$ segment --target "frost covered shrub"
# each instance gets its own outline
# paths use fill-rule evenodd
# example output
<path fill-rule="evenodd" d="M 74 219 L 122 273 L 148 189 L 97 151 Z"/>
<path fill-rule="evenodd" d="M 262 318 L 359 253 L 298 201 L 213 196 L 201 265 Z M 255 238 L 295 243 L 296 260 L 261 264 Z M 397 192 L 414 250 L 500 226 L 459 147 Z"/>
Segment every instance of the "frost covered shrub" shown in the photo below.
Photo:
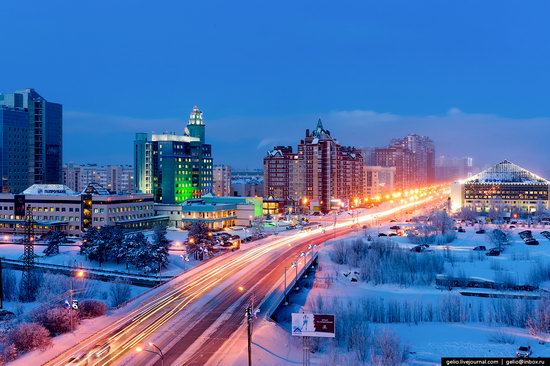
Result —
<path fill-rule="evenodd" d="M 531 265 L 530 269 L 528 274 L 529 284 L 534 285 L 538 285 L 543 282 L 550 281 L 550 263 L 537 260 L 534 265 Z"/>
<path fill-rule="evenodd" d="M 35 308 L 30 311 L 27 317 L 30 322 L 32 322 L 40 324 L 45 324 L 47 321 L 47 311 L 52 308 L 51 307 L 51 306 L 44 304 L 41 305 Z"/>
<path fill-rule="evenodd" d="M 116 308 L 131 298 L 131 289 L 130 285 L 122 280 L 116 279 L 110 286 L 109 291 L 109 295 L 111 302 L 111 306 Z"/>
<path fill-rule="evenodd" d="M 335 243 L 334 244 L 331 251 L 330 251 L 329 255 L 332 261 L 337 264 L 344 264 L 346 263 L 347 255 L 347 247 L 344 241 L 340 240 Z"/>
<path fill-rule="evenodd" d="M 105 315 L 107 311 L 107 306 L 103 301 L 93 300 L 84 300 L 79 303 L 79 307 L 80 317 L 83 319 L 94 318 L 100 316 Z"/>
<path fill-rule="evenodd" d="M 1 364 L 2 364 L 13 361 L 17 358 L 17 350 L 16 346 L 12 343 L 12 344 L 5 345 L 3 350 L 2 353 L 2 361 L 4 362 L 0 363 Z"/>
<path fill-rule="evenodd" d="M 8 345 L 13 345 L 18 352 L 23 353 L 31 351 L 35 349 L 46 350 L 51 344 L 50 334 L 47 329 L 42 325 L 35 323 L 23 323 L 9 332 L 7 336 Z"/>
<path fill-rule="evenodd" d="M 532 315 L 529 316 L 527 322 L 527 326 L 531 334 L 550 333 L 550 296 L 543 296 L 538 302 Z"/>
<path fill-rule="evenodd" d="M 430 302 L 419 300 L 412 301 L 402 300 L 385 300 L 381 298 L 367 297 L 342 300 L 337 298 L 327 300 L 319 297 L 310 301 L 308 305 L 314 312 L 335 314 L 338 320 L 336 323 L 337 341 L 340 346 L 352 345 L 355 340 L 350 338 L 350 330 L 358 323 L 412 323 L 417 324 L 423 322 L 485 322 L 525 328 L 530 318 L 533 325 L 537 324 L 538 329 L 544 329 L 543 324 L 547 324 L 550 320 L 550 300 L 539 301 L 524 299 L 490 299 L 484 302 L 478 301 L 471 302 L 456 294 L 448 294 L 438 301 Z"/>
<path fill-rule="evenodd" d="M 43 281 L 38 289 L 37 300 L 44 303 L 50 303 L 54 302 L 59 299 L 62 294 L 67 293 L 71 287 L 70 278 L 64 275 L 48 273 L 43 274 Z"/>
<path fill-rule="evenodd" d="M 42 325 L 44 325 L 50 332 L 54 336 L 68 332 L 76 329 L 80 321 L 78 312 L 70 308 L 64 308 L 58 307 L 48 310 L 46 316 L 46 323 Z"/>
<path fill-rule="evenodd" d="M 386 328 L 382 328 L 373 333 L 373 339 L 374 351 L 372 354 L 372 365 L 399 365 L 403 360 L 403 350 L 400 344 L 399 339 L 396 333 Z"/>
<path fill-rule="evenodd" d="M 74 330 L 78 325 L 80 321 L 78 311 L 68 308 L 58 306 L 53 308 L 45 304 L 38 307 L 32 310 L 29 315 L 29 319 L 33 322 L 43 325 L 54 336 Z"/>
<path fill-rule="evenodd" d="M 489 301 L 489 305 L 486 310 L 486 321 L 495 323 L 504 324 L 509 326 L 522 327 L 526 327 L 529 317 L 533 314 L 535 307 L 535 302 L 531 300 L 520 299 L 494 298 Z"/>
<path fill-rule="evenodd" d="M 490 336 L 489 339 L 490 342 L 500 344 L 515 344 L 516 340 L 514 336 L 500 330 Z"/>
<path fill-rule="evenodd" d="M 309 304 L 313 312 L 335 314 L 336 320 L 336 342 L 338 347 L 354 353 L 358 362 L 365 364 L 380 364 L 389 365 L 399 364 L 403 359 L 403 349 L 400 345 L 397 336 L 383 328 L 370 329 L 369 322 L 384 323 L 389 319 L 388 310 L 382 299 L 363 298 L 351 300 L 342 300 L 334 298 L 328 301 L 319 296 Z M 328 340 L 319 340 L 318 349 Z M 378 363 L 371 363 L 374 359 Z"/>
<path fill-rule="evenodd" d="M 359 264 L 361 280 L 375 284 L 384 284 L 391 283 L 405 286 L 418 285 L 427 285 L 432 284 L 435 279 L 435 275 L 444 271 L 444 261 L 441 255 L 434 253 L 425 255 L 411 252 L 406 249 L 399 248 L 396 243 L 390 240 L 375 240 L 372 244 L 365 257 L 361 259 Z"/>

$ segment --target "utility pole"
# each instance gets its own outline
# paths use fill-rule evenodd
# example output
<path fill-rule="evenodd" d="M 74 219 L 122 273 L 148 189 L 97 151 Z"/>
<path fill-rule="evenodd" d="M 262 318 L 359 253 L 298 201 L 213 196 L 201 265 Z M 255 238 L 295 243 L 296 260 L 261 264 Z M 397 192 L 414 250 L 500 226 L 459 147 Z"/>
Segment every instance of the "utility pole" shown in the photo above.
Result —
<path fill-rule="evenodd" d="M 22 275 L 22 299 L 28 302 L 32 302 L 35 297 L 35 280 L 33 271 L 34 267 L 34 227 L 33 229 L 34 222 L 30 205 L 28 205 L 26 211 L 24 227 L 24 237 L 23 241 L 24 245 L 24 253 L 23 257 L 24 267 Z"/>
<path fill-rule="evenodd" d="M 248 333 L 248 366 L 252 366 L 251 348 L 252 334 L 252 324 L 253 312 L 252 307 L 250 304 L 246 309 L 245 313 L 247 321 Z"/>

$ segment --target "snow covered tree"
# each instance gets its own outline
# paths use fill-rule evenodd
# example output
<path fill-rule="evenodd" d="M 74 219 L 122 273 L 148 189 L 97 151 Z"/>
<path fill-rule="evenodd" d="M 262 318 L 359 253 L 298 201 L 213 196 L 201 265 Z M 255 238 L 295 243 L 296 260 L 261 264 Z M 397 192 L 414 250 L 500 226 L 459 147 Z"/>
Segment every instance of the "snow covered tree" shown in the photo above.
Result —
<path fill-rule="evenodd" d="M 265 231 L 265 221 L 263 216 L 259 217 L 256 217 L 252 223 L 252 229 L 255 235 L 263 235 L 263 234 Z"/>
<path fill-rule="evenodd" d="M 167 239 L 166 235 L 167 233 L 165 225 L 157 225 L 154 230 L 152 241 L 150 247 L 153 257 L 153 262 L 157 265 L 158 271 L 166 267 L 168 263 L 169 253 L 169 248 L 171 241 Z M 210 240 L 210 237 L 207 233 L 207 236 Z"/>
<path fill-rule="evenodd" d="M 432 214 L 430 220 L 432 225 L 436 231 L 443 235 L 444 235 L 453 228 L 454 222 L 445 209 L 440 211 L 437 211 Z"/>
<path fill-rule="evenodd" d="M 124 244 L 124 240 L 125 238 L 122 227 L 118 225 L 113 226 L 108 226 L 104 227 L 107 231 L 108 244 L 107 247 L 107 255 L 109 259 L 115 260 L 118 265 L 121 260 L 125 260 Z"/>
<path fill-rule="evenodd" d="M 129 253 L 129 262 L 137 268 L 145 272 L 149 272 L 153 271 L 156 267 L 154 266 L 155 258 L 155 253 L 153 252 L 153 248 L 151 244 L 142 232 L 136 234 L 132 237 L 132 241 L 127 243 L 132 246 Z"/>
<path fill-rule="evenodd" d="M 99 229 L 95 227 L 90 227 L 84 234 L 82 240 L 82 242 L 80 248 L 80 254 L 81 254 L 85 255 L 87 259 L 90 259 L 89 256 L 92 251 L 99 234 Z"/>
<path fill-rule="evenodd" d="M 461 219 L 462 220 L 472 221 L 476 219 L 478 215 L 475 210 L 470 207 L 464 207 L 460 209 L 460 210 L 457 214 L 457 218 Z"/>
<path fill-rule="evenodd" d="M 54 231 L 48 236 L 47 245 L 43 252 L 47 256 L 58 254 L 59 254 L 59 246 L 66 241 L 66 235 L 64 232 L 60 231 Z"/>
<path fill-rule="evenodd" d="M 42 325 L 35 323 L 23 323 L 10 331 L 7 335 L 7 343 L 14 346 L 17 351 L 23 353 L 31 351 L 35 349 L 45 350 L 51 345 L 51 341 L 49 331 Z"/>
<path fill-rule="evenodd" d="M 211 252 L 215 243 L 215 240 L 209 227 L 203 223 L 197 222 L 193 223 L 189 226 L 189 231 L 187 245 L 187 252 L 194 255 L 196 259 L 200 258 L 201 260 L 204 250 Z"/>

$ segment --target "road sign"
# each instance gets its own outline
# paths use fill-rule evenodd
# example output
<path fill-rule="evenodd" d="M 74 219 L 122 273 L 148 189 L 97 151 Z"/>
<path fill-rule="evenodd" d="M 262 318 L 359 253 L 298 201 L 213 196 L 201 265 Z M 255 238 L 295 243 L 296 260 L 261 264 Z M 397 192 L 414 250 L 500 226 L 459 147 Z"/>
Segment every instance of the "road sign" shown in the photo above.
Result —
<path fill-rule="evenodd" d="M 78 300 L 74 299 L 72 301 L 72 306 L 71 304 L 72 309 L 77 310 L 78 310 Z"/>
<path fill-rule="evenodd" d="M 307 313 L 292 313 L 292 336 L 319 337 L 335 337 L 335 319 L 334 315 L 327 315 Z"/>

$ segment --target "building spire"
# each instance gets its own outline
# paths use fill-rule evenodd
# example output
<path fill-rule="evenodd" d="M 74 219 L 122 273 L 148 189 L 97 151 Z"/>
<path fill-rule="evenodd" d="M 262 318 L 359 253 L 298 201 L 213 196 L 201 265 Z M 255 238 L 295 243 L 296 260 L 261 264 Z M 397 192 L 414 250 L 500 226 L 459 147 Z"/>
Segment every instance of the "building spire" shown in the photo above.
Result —
<path fill-rule="evenodd" d="M 193 109 L 190 115 L 188 124 L 191 125 L 204 125 L 202 115 L 202 111 L 200 111 L 197 105 L 194 105 Z"/>
<path fill-rule="evenodd" d="M 319 130 L 323 130 L 323 127 L 322 122 L 320 117 L 318 120 L 316 129 Z"/>

